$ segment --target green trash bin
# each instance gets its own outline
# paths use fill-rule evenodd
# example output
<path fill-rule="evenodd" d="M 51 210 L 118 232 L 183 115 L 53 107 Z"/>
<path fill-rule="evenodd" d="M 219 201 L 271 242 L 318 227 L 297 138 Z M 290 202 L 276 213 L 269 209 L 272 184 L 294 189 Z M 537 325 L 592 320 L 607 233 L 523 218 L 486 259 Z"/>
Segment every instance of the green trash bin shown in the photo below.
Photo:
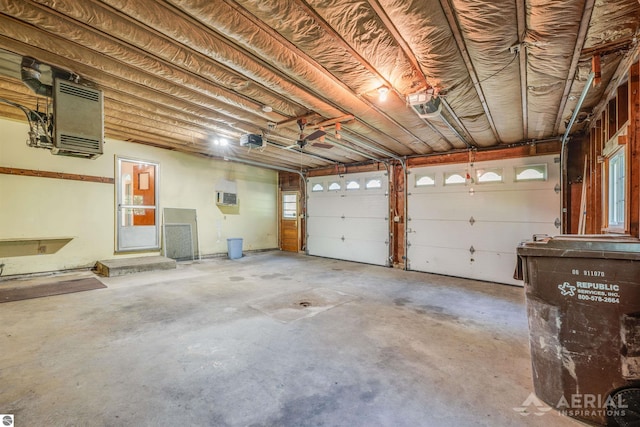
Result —
<path fill-rule="evenodd" d="M 243 238 L 227 238 L 228 256 L 229 259 L 237 259 L 242 257 L 242 252 Z"/>
<path fill-rule="evenodd" d="M 599 425 L 614 426 L 640 425 L 640 380 L 640 239 L 605 236 L 559 236 L 541 241 L 524 242 L 518 247 L 519 267 L 525 282 L 525 288 L 534 389 L 537 396 L 547 404 L 568 416 Z"/>

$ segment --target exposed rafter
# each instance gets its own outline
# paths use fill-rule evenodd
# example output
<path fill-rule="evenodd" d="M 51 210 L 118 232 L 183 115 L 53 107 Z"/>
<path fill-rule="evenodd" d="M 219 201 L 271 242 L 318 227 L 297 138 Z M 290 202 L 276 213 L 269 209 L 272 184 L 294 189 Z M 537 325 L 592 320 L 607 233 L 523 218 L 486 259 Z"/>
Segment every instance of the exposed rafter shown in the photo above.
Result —
<path fill-rule="evenodd" d="M 620 84 L 623 57 L 640 33 L 640 3 L 636 0 L 567 0 L 559 3 L 542 0 L 338 0 L 334 1 L 308 0 L 220 0 L 215 2 L 184 0 L 87 0 L 79 3 L 48 0 L 0 1 L 0 93 L 26 105 L 35 105 L 36 95 L 21 82 L 21 57 L 30 56 L 43 66 L 43 84 L 50 84 L 49 68 L 73 71 L 83 82 L 103 91 L 106 134 L 123 140 L 209 156 L 227 151 L 241 157 L 303 169 L 367 161 L 404 160 L 406 156 L 438 154 L 550 138 L 565 128 L 563 119 L 575 108 L 572 96 L 583 86 L 582 67 L 592 55 L 602 55 L 602 84 L 591 89 L 582 109 L 592 109 Z M 301 153 L 289 148 L 300 136 L 295 120 L 307 114 L 308 129 L 341 123 L 340 138 L 326 135 L 332 149 L 310 144 Z M 265 134 L 268 146 L 250 150 L 238 144 L 241 134 Z M 441 106 L 428 105 L 428 98 L 406 98 L 432 85 L 442 90 Z M 377 95 L 383 84 L 394 92 L 384 101 Z M 226 147 L 215 143 L 220 137 L 232 142 Z"/>
<path fill-rule="evenodd" d="M 331 35 L 334 40 L 343 48 L 347 51 L 370 72 L 391 88 L 394 86 L 383 76 L 364 58 L 332 27 L 304 0 L 296 0 L 304 9 L 317 23 L 324 31 Z M 395 119 L 376 105 L 363 97 L 359 96 L 362 101 L 366 103 L 369 108 L 377 112 L 393 123 L 406 134 L 415 140 L 421 141 L 423 140 L 409 129 L 403 126 Z M 447 138 L 434 128 L 428 121 L 427 125 L 452 147 L 454 147 Z M 395 93 L 404 101 L 404 95 Z M 432 149 L 428 142 L 423 142 Z"/>
<path fill-rule="evenodd" d="M 374 111 L 393 123 L 413 138 L 418 138 L 401 126 L 376 106 L 367 102 L 362 97 L 355 93 L 348 86 L 338 79 L 315 60 L 299 49 L 283 36 L 247 11 L 233 0 L 224 0 L 226 4 L 231 7 L 280 43 L 284 45 L 289 46 L 291 50 L 295 51 L 298 56 L 302 58 L 314 67 L 317 71 L 333 81 L 339 87 L 348 92 L 360 102 L 364 102 L 367 109 Z M 367 122 L 361 119 L 358 122 L 383 134 L 385 138 L 389 138 L 399 144 L 406 145 L 384 132 L 380 129 L 376 129 Z M 350 112 L 334 104 L 333 105 L 331 100 L 319 93 L 314 93 L 315 96 L 343 111 L 344 114 L 350 114 Z M 314 13 L 314 19 L 318 16 Z M 309 87 L 308 91 L 313 91 Z"/>
<path fill-rule="evenodd" d="M 467 69 L 470 77 L 473 83 L 485 114 L 495 137 L 496 141 L 500 142 L 500 137 L 498 133 L 479 80 L 476 72 L 468 52 L 456 18 L 454 14 L 452 5 L 450 4 L 450 0 L 440 0 L 440 3 L 448 21 L 450 28 Z"/>
<path fill-rule="evenodd" d="M 527 54 L 526 47 L 523 43 L 523 39 L 526 33 L 526 9 L 525 4 L 526 0 L 515 0 L 516 5 L 517 25 L 519 48 L 519 64 L 520 82 L 521 102 L 523 125 L 523 140 L 529 139 L 528 122 L 528 107 L 527 62 Z"/>
<path fill-rule="evenodd" d="M 420 66 L 419 62 L 408 44 L 404 39 L 383 8 L 380 4 L 378 0 L 367 0 L 368 3 L 375 12 L 386 29 L 393 38 L 411 64 L 417 76 L 419 76 L 423 81 L 423 88 L 415 87 L 416 91 L 423 89 L 427 89 L 431 87 L 427 79 Z M 409 94 L 401 94 L 403 97 Z"/>
<path fill-rule="evenodd" d="M 561 101 L 557 113 L 554 129 L 554 133 L 558 135 L 566 104 L 572 87 L 575 80 L 574 78 L 585 41 L 594 6 L 595 0 L 586 0 L 582 17 L 580 24 L 579 31 L 577 36 L 571 63 L 568 73 Z"/>
<path fill-rule="evenodd" d="M 383 8 L 380 4 L 378 0 L 366 0 L 372 9 L 373 9 L 388 32 L 393 38 L 413 67 L 414 71 L 423 81 L 423 89 L 427 89 L 431 87 L 427 78 L 421 68 L 418 60 L 408 44 L 404 39 Z M 464 138 L 446 118 L 441 115 L 442 120 L 456 136 L 459 139 L 468 146 L 470 145 L 466 138 Z M 468 134 L 461 122 L 447 103 L 446 108 L 456 123 Z M 427 120 L 424 121 L 445 140 L 449 142 L 445 136 Z M 416 87 L 416 91 L 422 89 Z M 408 94 L 400 94 L 405 97 Z"/>

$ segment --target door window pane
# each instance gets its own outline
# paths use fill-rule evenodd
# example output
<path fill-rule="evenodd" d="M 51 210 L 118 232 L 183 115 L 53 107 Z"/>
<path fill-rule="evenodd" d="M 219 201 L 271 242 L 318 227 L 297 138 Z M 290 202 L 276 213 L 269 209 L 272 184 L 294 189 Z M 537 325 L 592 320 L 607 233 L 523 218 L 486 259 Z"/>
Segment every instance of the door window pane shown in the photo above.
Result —
<path fill-rule="evenodd" d="M 120 214 L 121 225 L 126 226 L 152 226 L 156 225 L 156 169 L 157 165 L 143 162 L 120 160 L 120 199 L 122 207 Z M 145 207 L 133 209 L 131 208 L 136 206 Z"/>
<path fill-rule="evenodd" d="M 117 190 L 116 205 L 117 241 L 116 251 L 131 251 L 155 249 L 160 248 L 159 229 L 158 198 L 159 192 L 159 164 L 140 160 L 136 160 L 117 157 L 116 192 Z"/>
<path fill-rule="evenodd" d="M 283 218 L 288 219 L 293 219 L 297 217 L 297 194 L 283 194 L 282 201 L 283 199 L 283 204 L 282 208 Z"/>

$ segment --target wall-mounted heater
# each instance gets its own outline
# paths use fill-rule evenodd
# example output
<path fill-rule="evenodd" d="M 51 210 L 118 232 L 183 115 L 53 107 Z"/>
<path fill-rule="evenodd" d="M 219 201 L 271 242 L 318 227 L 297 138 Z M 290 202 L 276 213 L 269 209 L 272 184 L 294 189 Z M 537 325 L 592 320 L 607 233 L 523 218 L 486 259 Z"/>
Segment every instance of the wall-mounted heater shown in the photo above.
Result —
<path fill-rule="evenodd" d="M 55 79 L 53 96 L 54 108 L 54 135 L 52 153 L 58 155 L 87 158 L 95 158 L 103 153 L 104 129 L 103 95 L 102 91 L 90 88 L 65 80 Z"/>

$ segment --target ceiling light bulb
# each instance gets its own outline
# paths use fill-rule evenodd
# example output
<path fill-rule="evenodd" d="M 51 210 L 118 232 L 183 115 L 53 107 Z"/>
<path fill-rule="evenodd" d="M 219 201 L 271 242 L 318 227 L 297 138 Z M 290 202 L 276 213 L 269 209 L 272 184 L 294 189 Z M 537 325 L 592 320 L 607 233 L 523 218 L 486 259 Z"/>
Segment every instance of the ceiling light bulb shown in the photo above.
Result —
<path fill-rule="evenodd" d="M 387 100 L 388 95 L 389 91 L 389 88 L 385 86 L 383 86 L 378 89 L 379 97 L 379 101 L 383 102 Z"/>
<path fill-rule="evenodd" d="M 222 138 L 221 140 L 220 138 L 220 145 L 225 146 L 226 146 L 228 145 L 228 141 L 226 139 Z"/>

